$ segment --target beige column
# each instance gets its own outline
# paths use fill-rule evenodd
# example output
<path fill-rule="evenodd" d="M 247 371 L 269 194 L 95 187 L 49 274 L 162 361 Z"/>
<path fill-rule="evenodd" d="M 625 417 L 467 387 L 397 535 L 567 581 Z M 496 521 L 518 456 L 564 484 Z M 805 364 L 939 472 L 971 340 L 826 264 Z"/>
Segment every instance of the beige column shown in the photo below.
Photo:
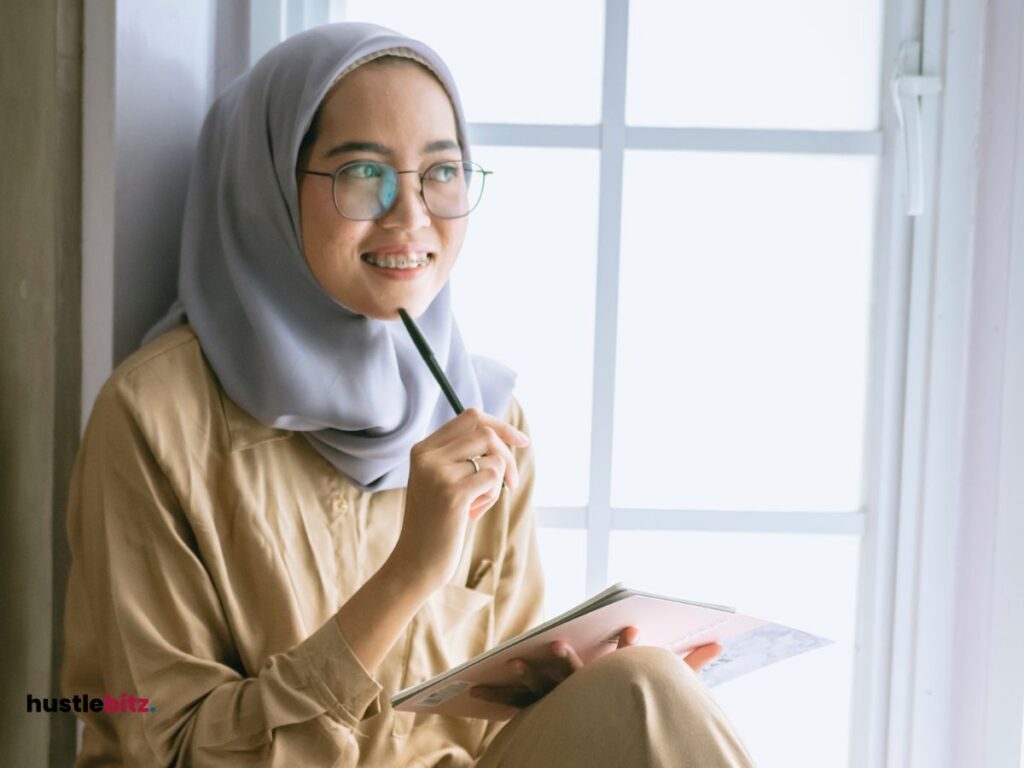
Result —
<path fill-rule="evenodd" d="M 62 645 L 62 607 L 67 568 L 63 510 L 79 431 L 80 353 L 81 44 L 82 0 L 5 0 L 0 5 L 0 321 L 0 628 L 0 750 L 5 765 L 29 768 L 70 765 L 74 748 L 74 723 L 70 715 L 27 714 L 26 696 L 57 696 L 59 657 Z"/>

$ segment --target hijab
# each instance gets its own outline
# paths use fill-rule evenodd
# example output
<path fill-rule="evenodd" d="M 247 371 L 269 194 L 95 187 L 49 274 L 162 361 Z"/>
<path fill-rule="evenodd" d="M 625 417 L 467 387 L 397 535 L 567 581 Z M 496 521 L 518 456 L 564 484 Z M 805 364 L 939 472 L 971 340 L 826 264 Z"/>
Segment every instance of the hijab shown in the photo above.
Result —
<path fill-rule="evenodd" d="M 426 44 L 369 23 L 339 23 L 318 27 L 291 37 L 270 51 L 214 101 L 203 124 L 191 173 L 184 215 L 177 300 L 147 334 L 143 344 L 184 321 L 192 325 L 208 362 L 229 397 L 265 426 L 300 432 L 321 455 L 363 490 L 376 491 L 404 487 L 408 481 L 410 448 L 455 415 L 400 320 L 386 321 L 360 315 L 326 293 L 309 269 L 303 253 L 295 166 L 302 139 L 324 97 L 341 75 L 380 55 L 400 55 L 424 63 L 442 83 L 452 103 L 464 160 L 470 160 L 467 128 L 452 75 L 440 57 Z M 503 418 L 510 402 L 516 374 L 501 363 L 468 353 L 452 313 L 450 281 L 416 321 L 463 404 Z"/>

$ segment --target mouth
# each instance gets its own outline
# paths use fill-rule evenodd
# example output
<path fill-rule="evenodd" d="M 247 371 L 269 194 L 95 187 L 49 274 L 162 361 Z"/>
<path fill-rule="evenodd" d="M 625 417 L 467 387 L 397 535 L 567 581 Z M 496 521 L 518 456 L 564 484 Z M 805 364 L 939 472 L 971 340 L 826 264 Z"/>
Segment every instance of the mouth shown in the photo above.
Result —
<path fill-rule="evenodd" d="M 415 252 L 413 253 L 388 253 L 384 254 L 366 253 L 361 254 L 361 260 L 372 268 L 374 272 L 388 278 L 402 280 L 413 279 L 427 271 L 435 259 L 435 254 L 428 252 Z"/>

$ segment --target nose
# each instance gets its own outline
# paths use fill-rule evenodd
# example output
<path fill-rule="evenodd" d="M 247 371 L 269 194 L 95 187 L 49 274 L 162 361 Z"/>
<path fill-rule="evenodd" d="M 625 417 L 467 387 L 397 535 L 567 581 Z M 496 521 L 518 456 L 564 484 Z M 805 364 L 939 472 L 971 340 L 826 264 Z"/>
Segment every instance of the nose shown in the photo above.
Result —
<path fill-rule="evenodd" d="M 385 229 L 394 229 L 413 230 L 431 226 L 432 219 L 421 195 L 421 180 L 415 172 L 399 172 L 397 196 L 392 207 L 382 216 L 376 222 Z M 402 176 L 406 176 L 403 183 Z"/>

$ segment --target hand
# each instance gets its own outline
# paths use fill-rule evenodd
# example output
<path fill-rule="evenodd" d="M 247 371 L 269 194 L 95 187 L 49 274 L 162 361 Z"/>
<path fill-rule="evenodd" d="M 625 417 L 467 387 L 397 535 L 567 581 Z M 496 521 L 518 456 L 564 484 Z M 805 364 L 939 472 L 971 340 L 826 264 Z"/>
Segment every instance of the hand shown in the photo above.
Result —
<path fill-rule="evenodd" d="M 513 659 L 509 662 L 510 668 L 520 679 L 520 685 L 509 687 L 477 686 L 470 689 L 470 696 L 518 708 L 526 707 L 543 697 L 574 672 L 582 668 L 584 664 L 570 644 L 560 641 L 555 641 L 550 644 L 551 659 L 539 664 L 531 664 L 521 659 Z M 723 652 L 721 646 L 716 643 L 710 643 L 694 649 L 682 658 L 694 671 L 698 671 Z M 616 650 L 637 644 L 638 628 L 630 626 L 623 629 L 619 636 Z"/>
<path fill-rule="evenodd" d="M 482 515 L 498 500 L 503 478 L 510 491 L 518 486 L 518 471 L 509 445 L 523 447 L 529 444 L 527 436 L 502 420 L 474 408 L 469 408 L 446 423 L 411 449 L 410 470 L 402 528 L 390 559 L 391 565 L 418 575 L 423 583 L 432 591 L 448 581 L 458 564 L 469 519 Z M 478 473 L 466 457 L 477 457 Z"/>

